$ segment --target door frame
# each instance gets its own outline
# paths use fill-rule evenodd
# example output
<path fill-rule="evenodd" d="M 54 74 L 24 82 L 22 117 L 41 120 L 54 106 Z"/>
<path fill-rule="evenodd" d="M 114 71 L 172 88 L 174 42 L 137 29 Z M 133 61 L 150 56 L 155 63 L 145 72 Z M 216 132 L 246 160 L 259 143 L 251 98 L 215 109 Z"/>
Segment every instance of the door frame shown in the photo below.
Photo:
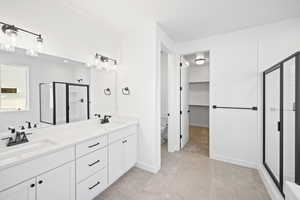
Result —
<path fill-rule="evenodd" d="M 283 109 L 283 63 L 279 63 L 279 64 L 272 67 L 263 72 L 263 164 L 273 180 L 275 184 L 283 195 L 283 112 L 281 112 Z M 265 144 L 266 140 L 266 125 L 265 127 L 266 120 L 266 116 L 265 112 L 266 108 L 266 94 L 265 96 L 266 90 L 266 76 L 276 70 L 280 70 L 280 99 L 280 119 L 279 124 L 280 122 L 279 132 L 280 136 L 279 137 L 280 144 L 279 145 L 279 182 L 269 166 L 268 165 L 266 161 L 266 154 L 265 156 L 266 146 Z"/>

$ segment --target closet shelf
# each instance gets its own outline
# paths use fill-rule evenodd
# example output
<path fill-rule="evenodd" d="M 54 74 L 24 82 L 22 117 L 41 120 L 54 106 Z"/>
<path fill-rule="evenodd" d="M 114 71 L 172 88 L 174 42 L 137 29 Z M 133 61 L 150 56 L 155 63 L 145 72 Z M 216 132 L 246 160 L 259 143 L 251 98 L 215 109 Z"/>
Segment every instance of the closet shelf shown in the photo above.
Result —
<path fill-rule="evenodd" d="M 205 104 L 191 104 L 188 106 L 192 106 L 205 107 L 209 107 L 209 105 Z"/>
<path fill-rule="evenodd" d="M 209 81 L 192 81 L 190 82 L 188 83 L 190 84 L 209 84 Z"/>

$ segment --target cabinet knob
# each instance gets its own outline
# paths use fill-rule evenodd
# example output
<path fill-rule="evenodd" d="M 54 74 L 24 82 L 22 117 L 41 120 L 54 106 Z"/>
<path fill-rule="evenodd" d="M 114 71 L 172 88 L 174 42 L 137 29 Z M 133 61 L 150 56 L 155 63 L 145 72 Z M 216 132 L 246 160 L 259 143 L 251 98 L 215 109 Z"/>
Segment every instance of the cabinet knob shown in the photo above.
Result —
<path fill-rule="evenodd" d="M 43 182 L 43 180 L 39 180 L 38 183 L 38 184 L 42 184 Z"/>
<path fill-rule="evenodd" d="M 35 187 L 35 184 L 34 183 L 30 185 L 31 188 Z"/>

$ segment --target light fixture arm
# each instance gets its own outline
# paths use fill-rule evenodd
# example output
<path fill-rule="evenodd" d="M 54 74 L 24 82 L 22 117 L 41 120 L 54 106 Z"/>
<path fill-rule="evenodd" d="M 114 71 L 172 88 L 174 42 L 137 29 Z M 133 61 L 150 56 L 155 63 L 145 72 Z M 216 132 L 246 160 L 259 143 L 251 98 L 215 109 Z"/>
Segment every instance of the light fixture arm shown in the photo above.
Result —
<path fill-rule="evenodd" d="M 6 23 L 0 21 L 0 24 L 4 26 L 2 26 L 2 31 L 4 32 L 6 28 L 10 28 L 14 29 L 18 31 L 22 31 L 22 32 L 36 36 L 40 38 L 42 38 L 42 35 L 37 33 L 35 33 L 31 31 L 29 31 L 25 29 L 18 27 L 17 26 Z"/>

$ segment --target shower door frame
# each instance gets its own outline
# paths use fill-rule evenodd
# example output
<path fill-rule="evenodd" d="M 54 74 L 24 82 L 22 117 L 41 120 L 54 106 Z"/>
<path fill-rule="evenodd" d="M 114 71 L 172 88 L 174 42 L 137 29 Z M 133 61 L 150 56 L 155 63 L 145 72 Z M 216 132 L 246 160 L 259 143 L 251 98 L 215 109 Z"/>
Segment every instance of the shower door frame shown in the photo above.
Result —
<path fill-rule="evenodd" d="M 86 87 L 87 95 L 87 119 L 90 119 L 90 86 L 87 84 L 82 84 L 63 82 L 54 82 L 50 83 L 40 83 L 39 86 L 39 90 L 40 116 L 40 122 L 49 124 L 56 125 L 56 84 L 64 84 L 66 87 L 66 123 L 68 123 L 70 122 L 69 118 L 69 110 L 70 106 L 69 101 L 69 87 L 71 86 Z M 52 84 L 53 102 L 53 119 L 52 123 L 50 122 L 42 121 L 41 118 L 41 96 L 41 85 L 43 84 Z"/>
<path fill-rule="evenodd" d="M 283 158 L 284 154 L 283 153 L 284 148 L 283 143 L 284 145 L 283 118 L 283 95 L 284 73 L 284 63 L 294 58 L 295 58 L 295 182 L 300 185 L 300 112 L 297 111 L 300 110 L 300 79 L 299 81 L 300 75 L 300 52 L 296 52 L 296 53 L 290 56 L 273 66 L 263 72 L 263 164 L 281 193 L 284 197 L 283 184 L 283 171 L 284 167 Z M 280 69 L 280 141 L 279 148 L 280 154 L 279 159 L 279 180 L 276 179 L 276 177 L 266 162 L 265 156 L 266 128 L 265 123 L 266 119 L 265 118 L 266 116 L 265 111 L 266 107 L 265 103 L 266 95 L 265 97 L 266 87 L 266 75 L 275 71 Z"/>
<path fill-rule="evenodd" d="M 70 117 L 69 116 L 70 105 L 69 98 L 69 87 L 71 86 L 86 87 L 87 91 L 87 119 L 90 119 L 90 93 L 89 95 L 90 86 L 87 84 L 72 83 L 64 82 L 53 82 L 53 108 L 54 106 L 53 113 L 53 124 L 56 125 L 56 101 L 55 84 L 65 84 L 66 86 L 66 123 L 67 123 L 71 122 L 69 120 Z"/>

